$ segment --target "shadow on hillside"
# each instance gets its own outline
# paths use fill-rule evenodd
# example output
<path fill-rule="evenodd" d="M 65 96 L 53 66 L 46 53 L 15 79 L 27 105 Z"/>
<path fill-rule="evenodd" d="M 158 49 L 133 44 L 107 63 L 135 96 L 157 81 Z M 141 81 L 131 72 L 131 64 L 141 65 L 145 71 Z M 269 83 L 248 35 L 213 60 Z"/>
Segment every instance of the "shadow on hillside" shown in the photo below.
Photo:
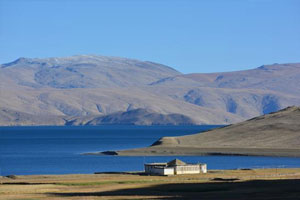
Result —
<path fill-rule="evenodd" d="M 241 182 L 226 182 L 196 183 L 180 183 L 162 184 L 132 189 L 122 189 L 113 191 L 95 192 L 62 193 L 48 193 L 49 195 L 59 197 L 73 197 L 96 196 L 101 196 L 107 198 L 117 196 L 140 196 L 145 198 L 151 196 L 155 196 L 159 199 L 232 199 L 249 199 L 253 200 L 264 199 L 280 199 L 295 200 L 300 198 L 300 178 L 295 180 L 260 180 Z"/>

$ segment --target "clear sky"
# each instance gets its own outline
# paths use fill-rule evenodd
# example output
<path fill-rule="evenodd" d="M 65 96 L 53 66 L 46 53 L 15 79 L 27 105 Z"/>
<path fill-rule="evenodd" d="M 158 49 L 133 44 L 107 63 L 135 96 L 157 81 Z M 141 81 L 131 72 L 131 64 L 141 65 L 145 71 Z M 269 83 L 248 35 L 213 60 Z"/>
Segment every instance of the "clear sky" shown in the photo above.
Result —
<path fill-rule="evenodd" d="M 208 72 L 240 70 L 254 68 L 264 64 L 295 62 L 300 62 L 300 0 L 170 0 L 34 0 L 0 0 L 0 63 L 10 62 L 20 57 L 58 57 L 82 54 L 96 54 L 126 57 L 152 61 L 168 65 L 184 73 L 197 72 Z"/>

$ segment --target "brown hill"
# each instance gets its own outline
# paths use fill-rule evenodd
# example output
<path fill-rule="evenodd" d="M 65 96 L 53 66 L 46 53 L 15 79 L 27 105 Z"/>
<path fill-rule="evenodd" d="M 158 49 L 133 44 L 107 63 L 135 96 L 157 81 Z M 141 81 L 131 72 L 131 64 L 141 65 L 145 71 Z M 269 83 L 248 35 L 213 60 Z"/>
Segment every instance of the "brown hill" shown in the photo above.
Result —
<path fill-rule="evenodd" d="M 148 148 L 147 148 L 116 152 L 120 155 L 134 155 L 169 154 L 185 155 L 218 154 L 229 154 L 252 155 L 263 155 L 286 156 L 300 156 L 300 107 L 290 107 L 276 112 L 251 119 L 247 121 L 201 133 L 178 137 L 163 137 Z"/>

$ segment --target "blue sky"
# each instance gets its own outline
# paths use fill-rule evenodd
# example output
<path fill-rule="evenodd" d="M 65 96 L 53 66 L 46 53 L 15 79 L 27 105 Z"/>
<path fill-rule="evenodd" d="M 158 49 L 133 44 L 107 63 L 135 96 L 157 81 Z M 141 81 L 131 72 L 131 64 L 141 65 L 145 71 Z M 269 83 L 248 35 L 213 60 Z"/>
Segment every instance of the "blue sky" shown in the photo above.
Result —
<path fill-rule="evenodd" d="M 89 0 L 0 0 L 0 63 L 10 62 L 20 57 L 58 57 L 82 54 L 96 54 L 126 57 L 152 61 L 168 65 L 184 73 L 200 72 L 233 71 L 254 68 L 264 64 L 295 62 L 300 62 L 300 0 L 209 0 L 205 1 L 197 0 Z"/>

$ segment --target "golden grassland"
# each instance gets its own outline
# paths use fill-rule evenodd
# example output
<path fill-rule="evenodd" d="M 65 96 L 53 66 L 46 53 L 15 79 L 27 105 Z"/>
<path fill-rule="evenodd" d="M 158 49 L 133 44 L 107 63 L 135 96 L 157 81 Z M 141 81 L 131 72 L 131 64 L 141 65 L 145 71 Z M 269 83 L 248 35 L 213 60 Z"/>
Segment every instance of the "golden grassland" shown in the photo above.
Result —
<path fill-rule="evenodd" d="M 100 174 L 56 175 L 40 175 L 18 176 L 10 178 L 4 177 L 0 177 L 0 199 L 11 200 L 46 200 L 73 199 L 78 200 L 84 199 L 88 200 L 97 199 L 300 199 L 300 169 L 255 169 L 247 170 L 209 170 L 207 174 L 166 176 L 148 176 L 141 173 L 120 173 L 110 174 L 106 173 Z"/>

